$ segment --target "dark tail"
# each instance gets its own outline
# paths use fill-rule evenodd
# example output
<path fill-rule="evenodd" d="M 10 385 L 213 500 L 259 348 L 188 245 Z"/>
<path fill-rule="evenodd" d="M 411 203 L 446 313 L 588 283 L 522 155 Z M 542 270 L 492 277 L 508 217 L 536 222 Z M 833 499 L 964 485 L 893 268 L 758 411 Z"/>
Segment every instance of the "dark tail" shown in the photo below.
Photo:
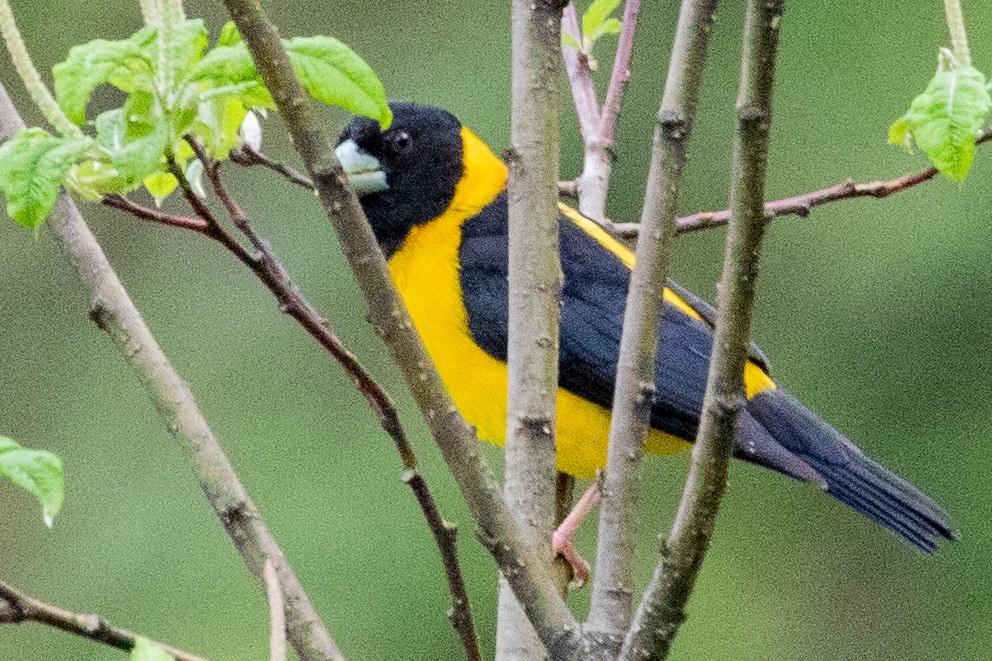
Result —
<path fill-rule="evenodd" d="M 742 420 L 735 456 L 771 468 L 801 480 L 816 482 L 830 494 L 853 509 L 897 533 L 908 541 L 926 552 L 934 552 L 940 539 L 955 540 L 958 533 L 951 528 L 948 514 L 929 496 L 867 456 L 852 443 L 782 388 L 760 392 L 748 401 Z"/>

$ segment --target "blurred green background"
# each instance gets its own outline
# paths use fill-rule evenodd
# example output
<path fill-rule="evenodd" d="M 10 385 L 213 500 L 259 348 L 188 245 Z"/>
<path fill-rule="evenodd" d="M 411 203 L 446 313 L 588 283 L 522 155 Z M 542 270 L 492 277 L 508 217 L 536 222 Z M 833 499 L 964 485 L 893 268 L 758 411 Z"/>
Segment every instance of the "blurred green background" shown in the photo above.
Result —
<path fill-rule="evenodd" d="M 992 578 L 988 441 L 992 430 L 992 230 L 992 148 L 984 147 L 963 187 L 942 179 L 890 199 L 839 203 L 772 224 L 765 250 L 753 335 L 769 355 L 778 379 L 877 458 L 931 493 L 953 514 L 964 538 L 929 558 L 810 488 L 746 465 L 735 465 L 716 536 L 673 659 L 958 660 L 989 658 Z M 401 476 L 395 451 L 339 368 L 285 316 L 258 283 L 214 244 L 87 205 L 88 219 L 160 342 L 191 388 L 335 638 L 351 659 L 459 659 L 458 642 L 445 617 L 449 599 L 433 543 Z M 268 651 L 265 601 L 199 491 L 190 469 L 106 339 L 87 318 L 88 297 L 46 228 L 35 236 L 5 219 L 0 233 L 0 434 L 59 453 L 66 465 L 67 502 L 52 531 L 43 527 L 38 505 L 8 482 L 0 485 L 0 578 L 38 596 L 218 660 L 264 659 Z M 923 167 L 924 160 L 884 144 L 888 126 L 924 86 L 935 68 L 937 48 L 949 42 L 938 0 L 850 2 L 791 2 L 783 22 L 768 190 L 770 198 L 790 195 L 842 181 L 887 178 Z M 509 3 L 264 2 L 285 34 L 332 33 L 358 51 L 377 70 L 390 96 L 445 106 L 499 150 L 507 144 L 509 104 Z M 266 174 L 228 167 L 228 180 L 262 232 L 340 335 L 396 396 L 444 515 L 461 524 L 461 556 L 483 645 L 492 655 L 496 573 L 401 381 L 364 321 L 365 307 L 315 199 Z M 645 3 L 619 134 L 610 215 L 623 220 L 638 217 L 654 116 L 663 82 L 678 3 Z M 744 3 L 727 3 L 717 18 L 682 211 L 725 207 Z M 76 42 L 129 35 L 140 23 L 137 2 L 16 1 L 13 6 L 40 69 L 47 72 Z M 686 472 L 687 456 L 646 461 L 638 565 L 641 588 L 655 563 L 657 532 L 668 529 Z M 0 627 L 0 660 L 123 659 L 117 651 L 34 624 Z M 673 269 L 681 281 L 712 301 L 724 234 L 714 231 L 679 239 Z M 965 2 L 975 65 L 992 72 L 992 4 Z M 581 163 L 575 120 L 563 85 L 563 174 L 573 177 Z M 39 122 L 4 56 L 0 76 L 32 124 Z M 272 154 L 293 161 L 277 119 L 269 119 L 265 143 Z M 225 18 L 218 3 L 187 2 L 189 14 L 205 17 L 216 33 Z M 581 534 L 580 547 L 594 556 L 593 526 Z M 580 616 L 586 609 L 588 589 L 569 598 Z M 328 130 L 339 131 L 346 115 L 328 110 Z M 486 445 L 485 453 L 498 465 L 501 453 Z"/>

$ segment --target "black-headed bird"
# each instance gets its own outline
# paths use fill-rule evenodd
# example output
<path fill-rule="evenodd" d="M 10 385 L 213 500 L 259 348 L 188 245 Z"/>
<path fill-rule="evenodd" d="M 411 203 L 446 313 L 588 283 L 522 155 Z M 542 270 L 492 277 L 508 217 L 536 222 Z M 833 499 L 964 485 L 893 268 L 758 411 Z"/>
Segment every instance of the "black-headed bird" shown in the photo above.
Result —
<path fill-rule="evenodd" d="M 393 103 L 393 124 L 385 131 L 373 120 L 357 117 L 343 130 L 336 152 L 387 259 L 391 275 L 442 378 L 461 413 L 484 440 L 503 444 L 507 414 L 508 255 L 507 167 L 484 142 L 446 110 L 409 103 Z M 605 462 L 622 325 L 634 255 L 596 223 L 560 203 L 560 254 L 563 277 L 557 405 L 557 469 L 580 478 L 592 478 Z M 741 411 L 735 456 L 803 481 L 812 482 L 848 506 L 893 531 L 923 551 L 933 551 L 940 539 L 955 539 L 947 513 L 930 497 L 875 461 L 771 379 L 764 354 L 753 344 L 745 370 L 746 407 Z M 672 281 L 665 290 L 647 454 L 670 454 L 690 447 L 698 428 L 713 340 L 714 308 Z M 563 552 L 582 575 L 582 562 L 567 539 L 556 538 L 556 550 Z"/>

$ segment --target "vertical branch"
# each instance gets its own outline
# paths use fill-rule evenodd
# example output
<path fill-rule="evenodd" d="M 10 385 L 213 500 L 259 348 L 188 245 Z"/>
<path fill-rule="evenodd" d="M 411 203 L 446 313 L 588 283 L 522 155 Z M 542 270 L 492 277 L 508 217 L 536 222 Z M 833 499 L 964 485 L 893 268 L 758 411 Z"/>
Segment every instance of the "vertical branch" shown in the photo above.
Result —
<path fill-rule="evenodd" d="M 763 205 L 775 59 L 784 0 L 748 0 L 745 28 L 741 80 L 737 103 L 738 127 L 734 145 L 730 203 L 732 213 L 719 292 L 719 306 L 708 381 L 689 477 L 668 543 L 626 638 L 620 659 L 664 659 L 685 617 L 685 608 L 713 532 L 719 505 L 726 488 L 728 467 L 736 437 L 739 412 L 745 402 L 743 371 L 747 357 L 758 264 L 765 223 Z"/>
<path fill-rule="evenodd" d="M 63 194 L 48 225 L 57 239 L 65 248 L 81 279 L 90 291 L 92 306 L 90 317 L 109 337 L 141 384 L 166 428 L 192 462 L 201 488 L 253 575 L 261 582 L 264 562 L 270 559 L 275 566 L 286 601 L 289 638 L 301 660 L 339 660 L 343 656 L 324 626 L 274 538 L 270 533 L 205 419 L 188 387 L 165 356 L 72 200 Z M 0 139 L 6 139 L 24 126 L 4 89 L 0 85 Z"/>
<path fill-rule="evenodd" d="M 603 104 L 599 130 L 604 140 L 613 143 L 615 126 L 619 114 L 621 98 L 630 74 L 629 67 L 640 8 L 640 0 L 626 0 L 621 21 L 621 31 L 618 38 L 618 42 L 609 84 Z"/>
<path fill-rule="evenodd" d="M 310 103 L 293 72 L 277 31 L 256 0 L 225 0 L 225 4 L 252 54 L 264 82 L 272 94 L 293 141 L 313 179 L 321 203 L 337 235 L 368 306 L 371 323 L 384 342 L 400 370 L 479 528 L 477 535 L 492 554 L 549 653 L 555 659 L 572 659 L 579 653 L 580 638 L 579 625 L 559 594 L 549 572 L 525 539 L 506 506 L 491 470 L 478 450 L 476 436 L 456 409 L 411 322 L 409 315 L 391 280 L 386 263 L 354 193 L 347 188 L 347 180 L 333 154 L 332 145 L 317 125 Z"/>
<path fill-rule="evenodd" d="M 559 316 L 562 279 L 558 247 L 559 236 L 557 202 L 560 143 L 558 92 L 561 4 L 552 0 L 514 0 L 512 4 L 512 122 L 509 158 L 509 281 L 508 400 L 504 497 L 519 526 L 538 553 L 538 561 L 551 570 L 550 539 L 556 523 L 555 488 L 555 436 L 559 341 Z M 496 658 L 511 660 L 543 658 L 545 652 L 503 577 L 500 588 Z"/>
<path fill-rule="evenodd" d="M 596 564 L 588 626 L 615 655 L 619 649 L 632 612 L 634 549 L 640 465 L 655 391 L 655 370 L 668 252 L 676 231 L 675 219 L 687 152 L 717 0 L 685 0 L 682 4 L 665 87 L 658 114 L 641 223 L 642 230 L 636 251 L 636 266 L 632 273 L 621 339 L 615 395 L 601 505 Z"/>
<path fill-rule="evenodd" d="M 573 47 L 562 45 L 561 50 L 584 144 L 589 142 L 600 121 L 600 108 L 587 58 Z M 561 29 L 572 36 L 578 43 L 582 43 L 582 31 L 575 3 L 571 2 L 563 10 Z"/>

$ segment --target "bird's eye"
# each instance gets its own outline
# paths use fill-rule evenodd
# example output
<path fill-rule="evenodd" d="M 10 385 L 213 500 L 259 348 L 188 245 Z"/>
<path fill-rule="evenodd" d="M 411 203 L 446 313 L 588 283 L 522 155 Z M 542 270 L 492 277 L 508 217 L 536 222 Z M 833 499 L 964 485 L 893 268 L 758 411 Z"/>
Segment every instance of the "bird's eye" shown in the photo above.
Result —
<path fill-rule="evenodd" d="M 400 130 L 391 132 L 387 135 L 387 140 L 395 153 L 402 153 L 407 151 L 411 146 L 412 140 L 408 132 Z"/>

